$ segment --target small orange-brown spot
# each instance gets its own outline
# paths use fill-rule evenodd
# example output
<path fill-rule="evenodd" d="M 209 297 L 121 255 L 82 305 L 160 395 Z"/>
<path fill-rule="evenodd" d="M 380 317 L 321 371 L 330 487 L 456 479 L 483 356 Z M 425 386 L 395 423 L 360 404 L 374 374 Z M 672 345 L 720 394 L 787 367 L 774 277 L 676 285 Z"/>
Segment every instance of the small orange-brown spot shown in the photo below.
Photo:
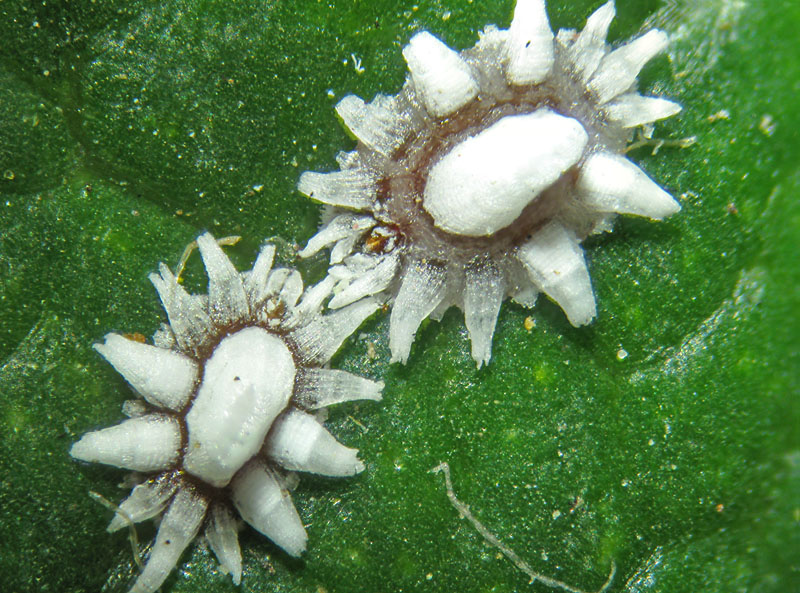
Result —
<path fill-rule="evenodd" d="M 370 360 L 374 360 L 378 357 L 377 352 L 375 344 L 373 341 L 367 341 L 367 356 Z"/>
<path fill-rule="evenodd" d="M 383 254 L 392 250 L 396 245 L 400 236 L 400 231 L 395 225 L 385 227 L 380 227 L 373 230 L 365 240 L 365 250 L 372 253 Z"/>
<path fill-rule="evenodd" d="M 281 300 L 277 299 L 272 299 L 270 303 L 267 306 L 267 314 L 268 318 L 273 319 L 279 319 L 283 317 L 286 311 L 285 303 Z"/>
<path fill-rule="evenodd" d="M 129 340 L 140 343 L 146 343 L 146 338 L 143 334 L 139 333 L 126 333 L 122 336 Z"/>

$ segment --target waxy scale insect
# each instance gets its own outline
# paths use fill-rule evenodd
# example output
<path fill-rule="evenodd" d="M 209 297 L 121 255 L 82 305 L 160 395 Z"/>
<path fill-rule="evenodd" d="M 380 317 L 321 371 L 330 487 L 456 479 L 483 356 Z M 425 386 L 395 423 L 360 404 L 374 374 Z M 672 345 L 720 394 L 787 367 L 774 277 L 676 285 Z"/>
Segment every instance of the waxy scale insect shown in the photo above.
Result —
<path fill-rule="evenodd" d="M 389 342 L 393 360 L 406 362 L 418 327 L 426 317 L 440 318 L 451 305 L 463 309 L 472 345 L 472 355 L 479 367 L 490 360 L 492 339 L 501 303 L 507 296 L 530 308 L 542 291 L 558 304 L 575 327 L 589 323 L 596 315 L 595 299 L 581 243 L 587 236 L 610 230 L 617 213 L 663 219 L 680 210 L 679 203 L 623 154 L 639 127 L 650 133 L 653 122 L 679 113 L 680 105 L 662 98 L 640 96 L 635 87 L 641 68 L 668 45 L 667 34 L 655 29 L 613 50 L 605 40 L 616 9 L 611 0 L 592 13 L 582 31 L 551 31 L 543 0 L 518 0 L 509 30 L 487 27 L 474 47 L 457 53 L 428 32 L 416 33 L 402 51 L 411 73 L 396 96 L 377 95 L 369 104 L 350 94 L 336 105 L 336 112 L 358 140 L 355 150 L 338 155 L 340 170 L 327 173 L 304 172 L 299 181 L 299 192 L 330 206 L 322 226 L 300 254 L 306 258 L 330 246 L 330 274 L 337 282 L 329 307 L 342 307 L 369 295 L 380 295 L 392 301 Z"/>
<path fill-rule="evenodd" d="M 223 570 L 240 583 L 242 565 L 235 514 L 294 557 L 306 549 L 307 534 L 288 492 L 297 480 L 295 471 L 338 477 L 352 476 L 365 469 L 355 450 L 341 445 L 322 425 L 318 410 L 349 400 L 380 400 L 383 384 L 325 367 L 340 346 L 378 306 L 369 298 L 324 316 L 319 312 L 334 283 L 329 278 L 304 291 L 300 273 L 286 268 L 273 269 L 274 246 L 263 247 L 251 271 L 239 273 L 210 234 L 203 234 L 197 241 L 209 278 L 208 295 L 189 295 L 165 265 L 151 277 L 170 320 L 154 335 L 154 346 L 111 333 L 95 348 L 124 377 L 141 398 L 126 402 L 122 409 L 130 418 L 115 426 L 88 433 L 72 446 L 71 456 L 84 461 L 102 463 L 135 471 L 140 482 L 120 505 L 108 531 L 158 516 L 162 519 L 146 565 L 130 593 L 151 593 L 160 587 L 185 549 L 202 529 Z"/>

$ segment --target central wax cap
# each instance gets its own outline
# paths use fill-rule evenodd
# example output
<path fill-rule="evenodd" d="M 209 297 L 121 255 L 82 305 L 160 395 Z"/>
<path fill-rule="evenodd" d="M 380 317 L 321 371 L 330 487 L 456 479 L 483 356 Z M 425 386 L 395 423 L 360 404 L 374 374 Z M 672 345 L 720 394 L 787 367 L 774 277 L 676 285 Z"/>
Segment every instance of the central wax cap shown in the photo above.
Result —
<path fill-rule="evenodd" d="M 469 236 L 488 236 L 513 223 L 527 206 L 544 190 L 550 186 L 567 170 L 580 160 L 588 142 L 587 133 L 577 120 L 560 115 L 546 107 L 529 114 L 506 116 L 475 136 L 465 140 L 451 149 L 431 170 L 424 193 L 423 206 L 434 220 L 436 226 L 450 233 Z"/>
<path fill-rule="evenodd" d="M 261 449 L 266 435 L 276 417 L 285 409 L 293 392 L 296 371 L 292 355 L 283 340 L 262 328 L 251 327 L 239 331 L 223 339 L 216 348 L 206 364 L 201 385 L 186 419 L 189 435 L 184 467 L 187 471 L 218 487 L 225 486 L 239 469 Z"/>

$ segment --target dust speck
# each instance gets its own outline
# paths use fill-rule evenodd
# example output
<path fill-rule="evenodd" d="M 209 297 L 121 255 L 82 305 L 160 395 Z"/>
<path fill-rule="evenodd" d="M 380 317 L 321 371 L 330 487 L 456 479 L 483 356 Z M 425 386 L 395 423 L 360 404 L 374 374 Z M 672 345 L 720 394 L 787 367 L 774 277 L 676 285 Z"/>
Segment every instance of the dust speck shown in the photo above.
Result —
<path fill-rule="evenodd" d="M 764 134 L 769 137 L 773 135 L 776 128 L 776 124 L 773 117 L 769 114 L 764 114 L 761 119 L 758 126 L 760 131 Z"/>

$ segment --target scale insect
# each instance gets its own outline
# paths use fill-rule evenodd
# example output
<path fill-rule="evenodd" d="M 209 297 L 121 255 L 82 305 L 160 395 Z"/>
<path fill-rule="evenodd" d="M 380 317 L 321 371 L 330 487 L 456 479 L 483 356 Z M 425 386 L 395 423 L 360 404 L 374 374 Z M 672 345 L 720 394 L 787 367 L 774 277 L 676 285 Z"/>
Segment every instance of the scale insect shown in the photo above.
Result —
<path fill-rule="evenodd" d="M 208 295 L 189 295 L 165 265 L 150 277 L 159 294 L 169 320 L 154 336 L 154 346 L 112 333 L 94 348 L 123 376 L 140 397 L 125 403 L 122 409 L 130 418 L 115 426 L 87 433 L 69 451 L 75 459 L 133 470 L 140 480 L 108 526 L 110 532 L 149 518 L 162 517 L 147 563 L 130 593 L 151 593 L 159 588 L 201 528 L 224 570 L 239 584 L 242 570 L 236 515 L 292 556 L 299 556 L 306 548 L 307 533 L 288 493 L 297 480 L 295 471 L 338 477 L 352 476 L 365 469 L 355 450 L 342 445 L 323 427 L 319 409 L 352 400 L 380 400 L 384 384 L 325 367 L 342 343 L 378 306 L 369 298 L 324 316 L 319 312 L 334 283 L 330 278 L 304 291 L 300 273 L 286 268 L 272 268 L 275 247 L 265 245 L 251 270 L 240 274 L 210 234 L 203 234 L 197 242 L 209 278 Z"/>
<path fill-rule="evenodd" d="M 664 98 L 642 96 L 636 91 L 637 77 L 644 65 L 667 47 L 668 36 L 660 30 L 650 31 L 614 50 L 606 43 L 607 30 L 616 13 L 613 0 L 593 12 L 582 31 L 551 31 L 543 0 L 518 0 L 509 30 L 487 26 L 475 46 L 458 53 L 426 31 L 415 34 L 402 52 L 411 73 L 401 91 L 395 96 L 378 95 L 369 103 L 349 94 L 334 109 L 358 141 L 355 150 L 337 156 L 340 170 L 326 173 L 306 172 L 299 179 L 298 191 L 329 206 L 322 227 L 299 254 L 306 258 L 330 247 L 330 274 L 337 282 L 330 308 L 343 307 L 371 294 L 392 301 L 389 342 L 393 361 L 406 362 L 420 322 L 429 317 L 439 319 L 451 305 L 463 309 L 477 367 L 490 362 L 493 333 L 502 302 L 508 297 L 530 308 L 542 292 L 558 304 L 574 327 L 589 323 L 596 315 L 595 299 L 581 242 L 590 235 L 610 230 L 616 214 L 627 214 L 661 220 L 681 209 L 671 196 L 624 155 L 638 128 L 652 133 L 652 122 L 676 115 L 682 107 Z"/>

